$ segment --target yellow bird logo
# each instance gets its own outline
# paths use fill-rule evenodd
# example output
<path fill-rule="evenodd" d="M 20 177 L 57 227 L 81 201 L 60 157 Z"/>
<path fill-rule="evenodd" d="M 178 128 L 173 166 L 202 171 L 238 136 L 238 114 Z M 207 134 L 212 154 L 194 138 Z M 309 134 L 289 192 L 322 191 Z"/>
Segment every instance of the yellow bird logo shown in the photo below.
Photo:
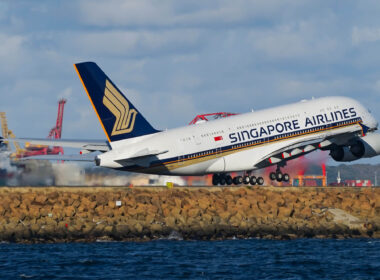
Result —
<path fill-rule="evenodd" d="M 103 103 L 110 111 L 116 118 L 116 120 L 112 131 L 111 136 L 127 133 L 129 133 L 134 130 L 135 119 L 138 112 L 134 109 L 130 109 L 127 101 L 113 85 L 106 79 L 105 93 L 104 91 Z"/>

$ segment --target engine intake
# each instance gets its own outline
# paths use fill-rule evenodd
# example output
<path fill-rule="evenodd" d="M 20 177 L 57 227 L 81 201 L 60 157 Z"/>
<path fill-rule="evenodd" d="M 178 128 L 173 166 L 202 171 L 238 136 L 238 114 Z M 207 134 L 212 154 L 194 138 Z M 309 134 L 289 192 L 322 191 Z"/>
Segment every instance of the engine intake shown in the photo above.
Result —
<path fill-rule="evenodd" d="M 350 149 L 351 153 L 359 158 L 368 158 L 380 155 L 380 134 L 376 133 L 370 133 L 372 134 L 368 134 L 360 139 L 354 144 L 350 147 Z"/>
<path fill-rule="evenodd" d="M 344 162 L 356 160 L 362 158 L 370 158 L 375 156 L 380 155 L 380 134 L 371 133 L 355 141 L 350 147 L 344 146 L 337 146 L 330 150 L 330 155 L 335 161 Z"/>
<path fill-rule="evenodd" d="M 101 160 L 97 155 L 95 158 L 95 162 L 96 166 L 100 166 Z"/>
<path fill-rule="evenodd" d="M 358 159 L 359 158 L 354 155 L 353 155 L 348 147 L 344 146 L 338 146 L 330 151 L 330 155 L 335 161 L 342 162 L 348 162 L 353 161 Z"/>

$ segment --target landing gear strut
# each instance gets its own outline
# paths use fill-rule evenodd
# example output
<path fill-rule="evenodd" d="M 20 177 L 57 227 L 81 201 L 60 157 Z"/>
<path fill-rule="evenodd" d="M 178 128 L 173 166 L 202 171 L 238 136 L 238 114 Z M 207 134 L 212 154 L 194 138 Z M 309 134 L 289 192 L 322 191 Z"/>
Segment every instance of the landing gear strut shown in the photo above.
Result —
<path fill-rule="evenodd" d="M 285 174 L 282 173 L 279 166 L 277 166 L 276 172 L 271 172 L 269 176 L 272 181 L 275 180 L 279 182 L 289 182 L 290 178 L 289 174 L 285 173 Z"/>

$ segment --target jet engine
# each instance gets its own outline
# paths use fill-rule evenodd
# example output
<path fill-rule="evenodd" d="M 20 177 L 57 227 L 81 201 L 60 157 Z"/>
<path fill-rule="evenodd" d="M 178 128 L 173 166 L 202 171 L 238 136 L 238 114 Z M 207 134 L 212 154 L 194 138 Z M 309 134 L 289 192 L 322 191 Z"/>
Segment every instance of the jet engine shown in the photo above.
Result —
<path fill-rule="evenodd" d="M 380 134 L 374 133 L 365 136 L 357 140 L 355 144 L 351 145 L 350 150 L 353 155 L 359 158 L 368 158 L 380 155 Z"/>
<path fill-rule="evenodd" d="M 365 136 L 356 140 L 349 146 L 339 146 L 335 147 L 330 151 L 330 155 L 335 161 L 344 162 L 356 160 L 362 158 L 368 158 L 380 155 L 380 134 L 371 133 Z"/>
<path fill-rule="evenodd" d="M 353 161 L 358 159 L 359 158 L 352 154 L 348 146 L 338 146 L 330 150 L 330 155 L 335 161 L 342 162 L 348 162 Z"/>

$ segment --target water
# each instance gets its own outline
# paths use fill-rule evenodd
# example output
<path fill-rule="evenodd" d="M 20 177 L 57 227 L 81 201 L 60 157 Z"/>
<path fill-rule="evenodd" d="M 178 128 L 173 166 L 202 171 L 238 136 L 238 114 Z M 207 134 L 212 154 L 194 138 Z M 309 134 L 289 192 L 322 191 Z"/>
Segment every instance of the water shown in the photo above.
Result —
<path fill-rule="evenodd" d="M 250 239 L 252 240 L 203 241 L 181 241 L 163 240 L 138 243 L 132 242 L 82 243 L 54 244 L 0 244 L 0 279 L 135 279 L 289 279 L 380 279 L 380 240 L 361 239 L 343 240 L 328 240 L 306 239 L 285 241 L 263 240 Z"/>

